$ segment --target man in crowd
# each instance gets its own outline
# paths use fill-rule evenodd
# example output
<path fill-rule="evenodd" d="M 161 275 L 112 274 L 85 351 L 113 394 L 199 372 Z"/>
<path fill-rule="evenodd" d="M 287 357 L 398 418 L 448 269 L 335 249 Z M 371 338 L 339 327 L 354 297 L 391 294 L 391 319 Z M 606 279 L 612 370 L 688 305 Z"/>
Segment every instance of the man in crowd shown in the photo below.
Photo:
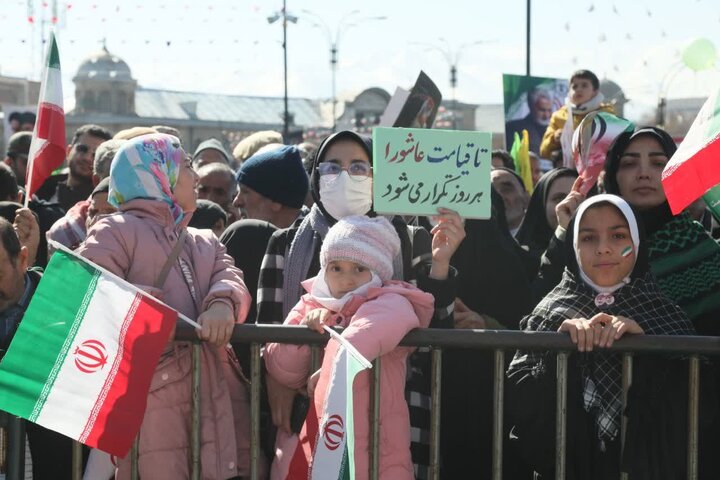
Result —
<path fill-rule="evenodd" d="M 14 173 L 19 186 L 24 187 L 26 175 L 26 171 L 29 151 L 32 139 L 32 132 L 17 132 L 10 137 L 6 154 L 3 162 L 10 167 Z"/>
<path fill-rule="evenodd" d="M 237 189 L 237 184 L 235 178 L 235 173 L 225 162 L 212 162 L 204 165 L 197 169 L 198 179 L 197 191 L 198 193 L 198 199 L 208 200 L 213 202 L 222 207 L 228 217 L 228 222 L 231 223 L 240 219 L 240 213 L 237 208 L 233 205 L 233 200 L 236 195 Z"/>
<path fill-rule="evenodd" d="M 507 223 L 511 234 L 515 236 L 522 222 L 529 200 L 529 196 L 523 185 L 522 179 L 516 174 L 510 170 L 505 168 L 496 168 L 491 171 L 491 177 L 492 185 L 497 192 L 502 196 L 504 205 Z"/>
<path fill-rule="evenodd" d="M 303 167 L 301 157 L 297 148 L 293 146 L 284 146 L 278 149 L 258 153 L 244 162 L 237 174 L 237 181 L 239 185 L 239 191 L 234 200 L 233 204 L 239 209 L 245 218 L 264 220 L 280 228 L 286 228 L 292 225 L 300 216 L 304 200 L 309 188 L 308 177 Z"/>
<path fill-rule="evenodd" d="M 530 111 L 524 118 L 510 121 L 506 123 L 505 129 L 506 133 L 506 146 L 509 150 L 514 140 L 514 135 L 516 132 L 521 135 L 523 129 L 528 130 L 529 140 L 529 150 L 533 152 L 538 153 L 543 136 L 548 125 L 553 111 L 553 99 L 551 93 L 545 88 L 539 86 L 528 92 L 528 106 Z"/>
<path fill-rule="evenodd" d="M 212 138 L 202 142 L 197 148 L 193 156 L 193 168 L 199 170 L 202 166 L 214 163 L 219 163 L 229 165 L 230 163 L 230 156 L 224 148 L 221 142 L 216 139 Z"/>
<path fill-rule="evenodd" d="M 19 132 L 10 138 L 4 167 L 0 173 L 1 182 L 0 193 L 0 200 L 13 203 L 13 205 L 4 205 L 12 215 L 5 218 L 14 219 L 14 211 L 24 202 L 24 191 L 19 188 L 19 178 L 25 179 L 25 173 L 32 135 L 28 132 Z M 28 206 L 37 217 L 39 223 L 40 233 L 39 248 L 36 256 L 34 252 L 31 256 L 34 260 L 30 262 L 31 266 L 45 267 L 47 260 L 47 246 L 45 234 L 57 220 L 63 216 L 64 212 L 58 204 L 47 202 L 34 197 L 30 201 Z"/>
<path fill-rule="evenodd" d="M 76 249 L 85 239 L 89 209 L 95 209 L 104 214 L 116 210 L 107 201 L 107 189 L 98 188 L 103 181 L 109 177 L 111 162 L 117 152 L 125 140 L 112 139 L 102 143 L 95 152 L 95 158 L 93 164 L 92 182 L 94 187 L 92 194 L 87 197 L 68 210 L 64 217 L 55 222 L 47 233 L 47 238 L 57 242 L 72 250 Z M 98 202 L 101 206 L 95 206 Z"/>
<path fill-rule="evenodd" d="M 66 212 L 77 203 L 87 199 L 94 188 L 93 179 L 93 166 L 95 153 L 100 144 L 112 138 L 112 134 L 104 128 L 96 125 L 84 125 L 77 129 L 67 150 L 68 170 L 67 175 L 60 175 L 49 178 L 37 193 L 37 197 L 59 204 Z"/>

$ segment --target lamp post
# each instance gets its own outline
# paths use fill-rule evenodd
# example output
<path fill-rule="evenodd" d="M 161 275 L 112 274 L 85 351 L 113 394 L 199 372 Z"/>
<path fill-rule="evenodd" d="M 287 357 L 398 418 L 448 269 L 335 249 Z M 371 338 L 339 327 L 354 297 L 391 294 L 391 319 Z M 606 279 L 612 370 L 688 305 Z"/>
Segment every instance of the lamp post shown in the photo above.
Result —
<path fill-rule="evenodd" d="M 280 12 L 276 12 L 267 18 L 268 24 L 274 24 L 277 20 L 282 19 L 283 35 L 283 40 L 282 44 L 283 50 L 284 74 L 284 101 L 283 124 L 283 137 L 286 142 L 289 132 L 289 123 L 290 117 L 288 107 L 288 80 L 287 57 L 287 22 L 297 23 L 297 17 L 287 14 L 286 4 L 286 0 L 283 0 L 283 7 Z"/>
<path fill-rule="evenodd" d="M 384 20 L 388 17 L 382 16 L 375 16 L 355 18 L 361 10 L 354 10 L 345 14 L 338 23 L 334 31 L 329 26 L 320 16 L 309 10 L 302 10 L 303 13 L 311 17 L 310 23 L 314 27 L 322 29 L 326 34 L 330 50 L 330 58 L 332 89 L 332 132 L 336 130 L 337 117 L 336 114 L 337 101 L 336 86 L 336 81 L 338 62 L 338 49 L 342 33 L 353 27 L 369 21 Z"/>
<path fill-rule="evenodd" d="M 471 46 L 482 44 L 492 43 L 494 40 L 479 40 L 472 42 L 462 44 L 454 50 L 447 40 L 442 37 L 438 39 L 444 44 L 441 46 L 420 42 L 411 42 L 414 44 L 424 46 L 428 49 L 440 52 L 448 63 L 450 75 L 450 84 L 452 91 L 453 115 L 453 128 L 456 128 L 455 114 L 457 109 L 456 90 L 458 80 L 457 76 L 458 70 L 458 65 L 464 51 Z"/>

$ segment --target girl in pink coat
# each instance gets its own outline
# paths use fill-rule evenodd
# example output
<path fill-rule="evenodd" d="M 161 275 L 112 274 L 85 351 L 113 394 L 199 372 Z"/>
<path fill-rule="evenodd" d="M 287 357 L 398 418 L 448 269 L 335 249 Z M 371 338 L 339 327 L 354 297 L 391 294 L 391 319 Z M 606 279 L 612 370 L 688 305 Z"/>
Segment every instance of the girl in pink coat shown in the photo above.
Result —
<path fill-rule="evenodd" d="M 392 281 L 393 261 L 400 249 L 400 241 L 391 223 L 383 217 L 349 216 L 342 219 L 330 229 L 323 243 L 320 254 L 321 268 L 317 276 L 302 283 L 307 292 L 288 315 L 285 325 L 306 325 L 323 333 L 323 325 L 345 327 L 342 335 L 369 361 L 382 356 L 380 398 L 380 479 L 405 480 L 414 478 L 410 449 L 410 426 L 408 409 L 404 394 L 407 358 L 413 349 L 397 345 L 411 329 L 428 327 L 433 313 L 433 297 L 406 282 Z M 275 343 L 266 345 L 265 362 L 269 375 L 287 387 L 296 389 L 307 385 L 312 404 L 305 425 L 321 423 L 330 374 L 339 343 L 330 340 L 325 351 L 321 369 L 314 373 L 310 372 L 310 347 Z M 300 436 L 279 430 L 276 442 L 276 454 L 271 471 L 271 480 L 308 478 L 316 439 L 305 427 Z M 353 384 L 356 479 L 368 479 L 370 436 L 369 398 L 371 373 L 366 370 L 358 374 Z"/>
<path fill-rule="evenodd" d="M 111 164 L 109 199 L 121 212 L 100 218 L 89 230 L 86 241 L 78 250 L 80 254 L 130 282 L 148 291 L 172 307 L 201 324 L 202 328 L 198 333 L 203 340 L 201 358 L 201 466 L 203 479 L 228 479 L 249 476 L 249 405 L 247 391 L 235 356 L 227 345 L 234 325 L 244 322 L 251 300 L 240 272 L 212 232 L 186 228 L 195 207 L 195 186 L 197 178 L 177 137 L 152 133 L 125 142 Z M 147 407 L 139 435 L 139 474 L 143 479 L 187 479 L 190 473 L 191 365 L 189 344 L 170 340 L 157 365 L 147 365 L 154 373 L 148 397 Z M 160 282 L 160 273 L 178 241 L 184 242 L 165 280 Z M 130 455 L 119 460 L 117 478 L 129 478 Z"/>

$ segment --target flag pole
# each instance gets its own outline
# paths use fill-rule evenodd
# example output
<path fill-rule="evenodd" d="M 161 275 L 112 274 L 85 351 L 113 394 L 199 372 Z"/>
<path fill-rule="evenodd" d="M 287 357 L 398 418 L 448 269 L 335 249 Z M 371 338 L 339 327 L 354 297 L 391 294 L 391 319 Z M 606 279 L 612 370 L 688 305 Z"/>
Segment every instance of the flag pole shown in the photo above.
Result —
<path fill-rule="evenodd" d="M 159 304 L 178 313 L 178 317 L 192 326 L 199 329 L 202 328 L 200 324 L 173 308 L 127 281 L 99 265 L 69 249 L 65 246 L 55 241 L 48 239 L 48 244 L 54 248 L 70 255 L 100 271 L 115 280 L 122 285 Z"/>
<path fill-rule="evenodd" d="M 329 333 L 331 337 L 337 341 L 360 363 L 367 369 L 372 369 L 372 364 L 361 354 L 358 351 L 348 340 L 343 337 L 338 333 L 327 325 L 323 325 L 323 328 Z"/>

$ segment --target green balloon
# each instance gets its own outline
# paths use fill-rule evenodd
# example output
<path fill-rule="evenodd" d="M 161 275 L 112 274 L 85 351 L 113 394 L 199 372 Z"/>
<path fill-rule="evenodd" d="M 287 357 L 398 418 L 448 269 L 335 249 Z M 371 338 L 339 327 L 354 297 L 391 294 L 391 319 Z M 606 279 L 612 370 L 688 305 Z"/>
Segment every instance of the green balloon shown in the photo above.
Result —
<path fill-rule="evenodd" d="M 686 45 L 682 53 L 682 60 L 685 66 L 696 72 L 709 69 L 714 67 L 716 63 L 717 53 L 715 46 L 711 41 L 705 38 L 696 38 Z"/>

